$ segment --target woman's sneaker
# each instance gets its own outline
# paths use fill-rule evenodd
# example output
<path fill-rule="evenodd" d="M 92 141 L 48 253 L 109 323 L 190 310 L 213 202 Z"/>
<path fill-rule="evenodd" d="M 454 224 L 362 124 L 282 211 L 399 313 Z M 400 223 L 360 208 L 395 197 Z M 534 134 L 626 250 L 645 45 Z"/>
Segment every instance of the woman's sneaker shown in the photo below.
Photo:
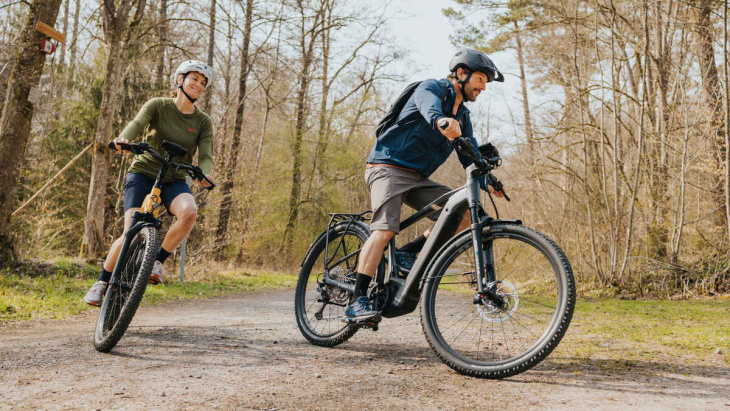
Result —
<path fill-rule="evenodd" d="M 155 285 L 164 283 L 163 276 L 163 264 L 159 261 L 155 261 L 151 274 L 149 278 L 149 283 Z"/>
<path fill-rule="evenodd" d="M 87 304 L 94 306 L 101 306 L 103 299 L 108 287 L 108 283 L 104 281 L 97 281 L 89 290 L 86 295 L 84 299 Z"/>

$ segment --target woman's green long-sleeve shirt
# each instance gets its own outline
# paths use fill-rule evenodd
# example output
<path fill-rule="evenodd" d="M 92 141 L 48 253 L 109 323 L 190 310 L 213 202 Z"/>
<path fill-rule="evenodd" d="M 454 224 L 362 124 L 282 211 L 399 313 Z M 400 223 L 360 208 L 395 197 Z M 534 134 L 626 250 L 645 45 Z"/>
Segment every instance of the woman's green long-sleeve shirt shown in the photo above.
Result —
<path fill-rule="evenodd" d="M 172 98 L 153 98 L 145 103 L 136 116 L 124 129 L 119 136 L 133 142 L 142 139 L 159 150 L 162 142 L 166 140 L 180 145 L 188 150 L 187 155 L 181 160 L 191 163 L 197 149 L 199 150 L 198 165 L 206 175 L 210 175 L 213 167 L 214 158 L 212 121 L 208 115 L 196 107 L 195 113 L 187 114 L 179 112 Z M 161 164 L 148 153 L 140 155 L 136 155 L 128 171 L 143 174 L 152 178 L 156 178 Z M 175 180 L 185 180 L 187 175 L 185 171 L 168 170 L 163 182 L 169 182 Z"/>

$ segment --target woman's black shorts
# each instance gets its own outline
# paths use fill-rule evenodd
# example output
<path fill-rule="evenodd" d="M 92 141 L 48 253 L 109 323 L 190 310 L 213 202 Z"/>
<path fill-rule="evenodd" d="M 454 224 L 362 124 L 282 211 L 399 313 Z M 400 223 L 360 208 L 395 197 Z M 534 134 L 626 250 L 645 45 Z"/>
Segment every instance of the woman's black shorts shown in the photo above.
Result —
<path fill-rule="evenodd" d="M 142 205 L 146 196 L 150 193 L 154 183 L 154 179 L 139 173 L 127 173 L 124 188 L 124 213 L 131 208 L 140 208 Z M 188 193 L 192 195 L 192 191 L 185 181 L 172 181 L 174 182 L 163 183 L 160 196 L 165 207 L 169 210 L 170 205 L 177 196 L 183 193 Z"/>

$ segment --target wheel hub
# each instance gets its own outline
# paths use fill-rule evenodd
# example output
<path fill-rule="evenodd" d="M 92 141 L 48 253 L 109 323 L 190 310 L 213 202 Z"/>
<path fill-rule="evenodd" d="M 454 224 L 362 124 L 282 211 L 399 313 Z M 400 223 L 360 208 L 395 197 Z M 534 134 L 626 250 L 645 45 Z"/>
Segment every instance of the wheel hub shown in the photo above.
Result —
<path fill-rule="evenodd" d="M 504 300 L 504 304 L 500 307 L 497 306 L 484 295 L 477 295 L 478 302 L 476 307 L 477 311 L 483 320 L 494 323 L 500 323 L 509 319 L 516 310 L 519 304 L 519 295 L 515 286 L 508 282 L 504 281 L 498 281 L 487 284 L 486 287 L 492 290 Z"/>

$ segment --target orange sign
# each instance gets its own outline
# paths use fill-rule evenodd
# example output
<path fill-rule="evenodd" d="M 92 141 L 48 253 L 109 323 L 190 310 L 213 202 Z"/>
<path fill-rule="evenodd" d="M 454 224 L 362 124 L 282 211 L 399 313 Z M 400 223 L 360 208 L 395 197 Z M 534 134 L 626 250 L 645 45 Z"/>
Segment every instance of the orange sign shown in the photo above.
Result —
<path fill-rule="evenodd" d="M 37 31 L 49 37 L 60 42 L 65 42 L 65 35 L 57 31 L 50 26 L 44 23 L 39 21 L 36 26 L 36 31 Z"/>

